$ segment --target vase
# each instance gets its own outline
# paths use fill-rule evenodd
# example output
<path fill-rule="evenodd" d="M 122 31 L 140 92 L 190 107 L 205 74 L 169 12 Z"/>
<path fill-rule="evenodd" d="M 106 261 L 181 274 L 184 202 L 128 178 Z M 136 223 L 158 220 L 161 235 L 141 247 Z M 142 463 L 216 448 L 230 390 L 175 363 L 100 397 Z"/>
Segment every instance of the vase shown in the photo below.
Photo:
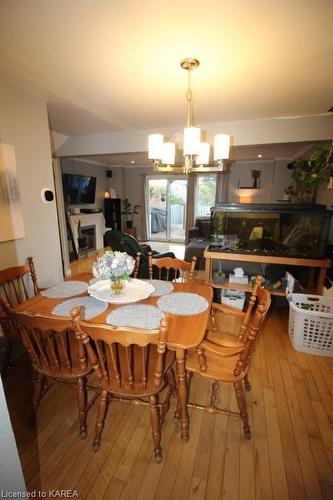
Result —
<path fill-rule="evenodd" d="M 117 295 L 120 295 L 122 291 L 123 287 L 124 289 L 124 284 L 122 280 L 118 279 L 116 280 L 111 280 L 110 284 L 112 292 Z"/>
<path fill-rule="evenodd" d="M 214 272 L 216 273 L 213 273 L 213 283 L 218 284 L 222 284 L 224 283 L 226 278 L 226 274 L 219 274 L 218 272 Z"/>

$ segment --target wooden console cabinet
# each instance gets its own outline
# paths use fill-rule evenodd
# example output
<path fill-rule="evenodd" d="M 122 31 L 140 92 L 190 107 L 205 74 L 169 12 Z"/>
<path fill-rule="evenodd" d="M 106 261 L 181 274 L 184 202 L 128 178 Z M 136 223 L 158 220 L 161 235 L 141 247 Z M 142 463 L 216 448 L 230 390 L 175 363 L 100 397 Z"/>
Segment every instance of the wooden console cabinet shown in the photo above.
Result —
<path fill-rule="evenodd" d="M 252 289 L 251 285 L 245 285 L 231 284 L 227 281 L 222 284 L 214 284 L 212 277 L 213 260 L 228 260 L 260 263 L 282 265 L 286 266 L 286 270 L 291 266 L 299 266 L 309 268 L 310 270 L 309 288 L 313 287 L 314 276 L 315 270 L 318 270 L 315 288 L 311 290 L 314 294 L 322 295 L 327 269 L 331 267 L 331 259 L 306 259 L 286 257 L 282 257 L 263 255 L 233 253 L 218 251 L 214 252 L 209 250 L 208 246 L 204 252 L 205 262 L 205 283 L 215 288 L 234 289 L 246 291 L 251 291 Z M 271 289 L 271 294 L 276 295 L 284 296 L 286 295 L 284 291 Z"/>

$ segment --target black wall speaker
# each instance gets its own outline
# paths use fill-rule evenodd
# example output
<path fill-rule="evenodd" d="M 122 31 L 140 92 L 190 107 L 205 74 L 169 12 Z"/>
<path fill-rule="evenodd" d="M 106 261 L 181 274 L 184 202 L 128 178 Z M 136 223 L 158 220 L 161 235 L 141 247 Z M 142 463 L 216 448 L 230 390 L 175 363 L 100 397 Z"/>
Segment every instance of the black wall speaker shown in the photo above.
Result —
<path fill-rule="evenodd" d="M 112 170 L 107 170 L 107 177 L 110 178 L 112 177 Z"/>
<path fill-rule="evenodd" d="M 43 188 L 45 189 L 42 189 L 41 194 L 42 201 L 45 203 L 49 203 L 53 201 L 54 199 L 54 195 L 53 191 L 47 188 Z"/>

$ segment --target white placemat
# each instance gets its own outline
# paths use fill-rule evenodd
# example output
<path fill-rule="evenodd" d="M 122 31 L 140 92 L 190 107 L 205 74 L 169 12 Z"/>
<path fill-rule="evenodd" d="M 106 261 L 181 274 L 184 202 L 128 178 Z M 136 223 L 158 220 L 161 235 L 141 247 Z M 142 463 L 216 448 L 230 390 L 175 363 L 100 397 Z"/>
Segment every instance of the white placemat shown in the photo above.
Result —
<path fill-rule="evenodd" d="M 78 307 L 85 306 L 82 314 L 82 319 L 88 320 L 93 318 L 104 312 L 107 308 L 108 304 L 94 298 L 87 296 L 69 299 L 63 302 L 54 307 L 51 314 L 58 316 L 70 316 L 70 312 L 74 307 Z"/>
<path fill-rule="evenodd" d="M 162 296 L 168 294 L 172 292 L 174 288 L 173 284 L 171 282 L 155 279 L 147 279 L 143 280 L 148 282 L 155 288 L 155 292 L 152 293 L 151 296 L 152 297 Z"/>
<path fill-rule="evenodd" d="M 130 327 L 151 330 L 159 328 L 161 319 L 163 314 L 161 310 L 155 306 L 142 304 L 133 304 L 119 307 L 110 313 L 105 322 L 113 326 L 124 327 Z"/>
<path fill-rule="evenodd" d="M 72 297 L 85 293 L 88 287 L 88 284 L 82 281 L 68 280 L 70 281 L 65 281 L 57 284 L 41 292 L 41 296 L 42 295 L 48 298 L 61 298 Z"/>
<path fill-rule="evenodd" d="M 197 294 L 193 293 L 176 292 L 166 295 L 162 296 L 157 302 L 157 306 L 164 312 L 176 315 L 184 316 L 193 315 L 201 313 L 207 309 L 209 304 L 207 300 L 203 297 Z"/>

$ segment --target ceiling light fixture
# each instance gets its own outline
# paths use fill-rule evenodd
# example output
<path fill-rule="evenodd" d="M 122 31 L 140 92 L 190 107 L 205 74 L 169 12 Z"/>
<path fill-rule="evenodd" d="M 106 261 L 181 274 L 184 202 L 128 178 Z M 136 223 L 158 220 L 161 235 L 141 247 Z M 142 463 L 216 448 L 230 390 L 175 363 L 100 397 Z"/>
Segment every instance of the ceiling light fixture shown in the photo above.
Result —
<path fill-rule="evenodd" d="M 193 113 L 193 105 L 191 85 L 191 72 L 199 66 L 199 60 L 192 58 L 188 58 L 181 60 L 180 66 L 188 72 L 188 86 L 186 94 L 187 106 L 187 125 L 184 130 L 183 145 L 184 165 L 175 165 L 175 143 L 171 142 L 165 142 L 163 134 L 151 134 L 148 138 L 148 157 L 152 162 L 156 171 L 166 171 L 182 173 L 214 171 L 222 171 L 226 170 L 226 165 L 225 160 L 229 160 L 230 140 L 230 136 L 226 134 L 219 134 L 214 137 L 214 161 L 217 163 L 213 166 L 209 167 L 209 161 L 210 147 L 209 143 L 201 142 L 201 129 L 194 126 Z"/>

